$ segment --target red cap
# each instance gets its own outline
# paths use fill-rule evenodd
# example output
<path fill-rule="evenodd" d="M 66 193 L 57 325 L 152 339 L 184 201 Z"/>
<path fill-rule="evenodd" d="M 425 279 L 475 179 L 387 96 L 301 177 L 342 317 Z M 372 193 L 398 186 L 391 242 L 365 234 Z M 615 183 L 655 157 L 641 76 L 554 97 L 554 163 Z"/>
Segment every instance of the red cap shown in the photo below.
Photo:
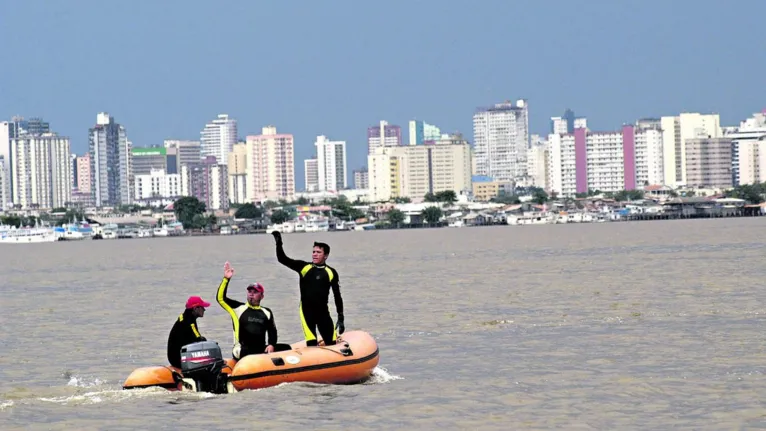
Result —
<path fill-rule="evenodd" d="M 201 297 L 197 296 L 192 296 L 190 297 L 189 297 L 186 303 L 186 308 L 188 309 L 193 308 L 199 306 L 205 307 L 209 307 L 211 304 L 202 300 Z"/>
<path fill-rule="evenodd" d="M 256 282 L 247 286 L 247 290 L 254 290 L 258 292 L 264 293 L 265 289 L 263 285 L 257 282 Z"/>

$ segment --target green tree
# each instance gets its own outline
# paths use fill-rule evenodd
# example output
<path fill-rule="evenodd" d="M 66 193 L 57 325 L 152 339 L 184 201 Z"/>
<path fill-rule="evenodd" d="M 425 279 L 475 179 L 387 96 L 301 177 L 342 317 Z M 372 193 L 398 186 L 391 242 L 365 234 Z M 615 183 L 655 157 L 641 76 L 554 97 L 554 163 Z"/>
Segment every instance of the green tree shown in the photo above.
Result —
<path fill-rule="evenodd" d="M 442 191 L 435 194 L 436 201 L 438 202 L 442 202 L 453 203 L 457 201 L 457 197 L 456 193 L 452 190 L 445 190 L 447 191 Z"/>
<path fill-rule="evenodd" d="M 393 200 L 394 203 L 411 203 L 411 199 L 407 197 L 395 197 Z"/>
<path fill-rule="evenodd" d="M 520 200 L 518 196 L 516 195 L 499 194 L 499 195 L 491 199 L 491 202 L 506 204 L 519 204 Z"/>
<path fill-rule="evenodd" d="M 424 195 L 424 201 L 427 202 L 438 202 L 437 197 L 431 192 L 429 192 Z"/>
<path fill-rule="evenodd" d="M 325 204 L 331 206 L 332 210 L 332 214 L 344 220 L 348 221 L 357 219 L 366 216 L 363 212 L 353 207 L 353 206 L 345 196 L 341 195 L 340 197 L 324 201 Z"/>
<path fill-rule="evenodd" d="M 422 215 L 427 223 L 432 224 L 438 223 L 441 218 L 443 214 L 441 208 L 434 206 L 429 206 L 423 210 Z"/>
<path fill-rule="evenodd" d="M 196 228 L 199 223 L 199 219 L 195 220 L 195 216 L 201 215 L 205 212 L 206 208 L 205 204 L 200 201 L 195 197 L 191 196 L 183 197 L 175 201 L 173 205 L 175 215 L 178 221 L 182 223 L 185 229 Z"/>
<path fill-rule="evenodd" d="M 4 217 L 0 217 L 0 224 L 18 227 L 20 227 L 22 223 L 22 219 L 20 217 L 16 216 L 2 216 Z"/>
<path fill-rule="evenodd" d="M 238 208 L 235 213 L 234 217 L 240 219 L 256 219 L 262 217 L 263 211 L 252 203 L 246 203 Z"/>
<path fill-rule="evenodd" d="M 288 214 L 285 210 L 279 209 L 281 210 L 277 210 L 273 211 L 270 217 L 272 223 L 275 224 L 281 224 L 289 220 L 290 219 L 289 212 Z"/>
<path fill-rule="evenodd" d="M 405 214 L 400 210 L 394 208 L 389 210 L 387 214 L 387 220 L 393 225 L 397 226 L 404 222 L 405 218 Z"/>
<path fill-rule="evenodd" d="M 766 182 L 761 184 L 748 184 L 736 186 L 736 187 L 726 193 L 726 197 L 743 199 L 751 203 L 756 204 L 760 203 L 764 201 L 763 195 L 766 190 Z"/>
<path fill-rule="evenodd" d="M 535 188 L 535 189 L 532 194 L 532 201 L 540 205 L 548 201 L 549 198 L 547 193 L 541 188 Z"/>

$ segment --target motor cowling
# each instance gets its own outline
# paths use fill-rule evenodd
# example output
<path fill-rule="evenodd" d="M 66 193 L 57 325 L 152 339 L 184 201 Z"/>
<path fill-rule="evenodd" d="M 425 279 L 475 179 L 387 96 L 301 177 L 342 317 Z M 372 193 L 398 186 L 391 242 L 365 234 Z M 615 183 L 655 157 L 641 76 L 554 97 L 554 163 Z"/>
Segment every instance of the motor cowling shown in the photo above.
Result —
<path fill-rule="evenodd" d="M 227 393 L 227 375 L 221 372 L 225 364 L 220 347 L 216 341 L 202 341 L 183 346 L 181 349 L 181 368 L 184 380 L 193 391 L 200 392 Z"/>

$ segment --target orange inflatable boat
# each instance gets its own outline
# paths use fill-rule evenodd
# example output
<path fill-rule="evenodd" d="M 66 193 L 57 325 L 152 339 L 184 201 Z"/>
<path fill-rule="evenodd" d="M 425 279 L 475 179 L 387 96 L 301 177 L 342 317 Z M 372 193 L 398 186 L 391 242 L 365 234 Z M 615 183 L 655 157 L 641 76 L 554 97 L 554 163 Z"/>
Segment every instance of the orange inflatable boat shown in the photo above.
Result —
<path fill-rule="evenodd" d="M 232 359 L 223 360 L 217 343 L 208 341 L 186 346 L 182 349 L 182 366 L 184 370 L 169 366 L 142 367 L 133 371 L 122 385 L 124 389 L 144 388 L 157 386 L 171 390 L 224 393 L 229 393 L 250 389 L 265 388 L 287 382 L 308 382 L 332 384 L 349 384 L 361 382 L 370 377 L 373 370 L 379 363 L 379 350 L 376 342 L 368 333 L 361 331 L 350 331 L 342 334 L 342 341 L 332 346 L 307 347 L 305 341 L 292 344 L 292 350 L 247 356 L 239 361 Z"/>

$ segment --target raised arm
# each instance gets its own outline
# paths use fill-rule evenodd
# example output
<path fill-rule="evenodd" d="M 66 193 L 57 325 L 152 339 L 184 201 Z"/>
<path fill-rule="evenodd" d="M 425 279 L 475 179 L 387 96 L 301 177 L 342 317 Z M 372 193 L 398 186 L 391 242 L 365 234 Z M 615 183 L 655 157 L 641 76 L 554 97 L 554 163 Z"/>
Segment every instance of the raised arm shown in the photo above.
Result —
<path fill-rule="evenodd" d="M 244 304 L 241 302 L 227 297 L 227 290 L 230 279 L 235 272 L 228 262 L 226 262 L 224 268 L 224 276 L 218 288 L 216 298 L 218 303 L 228 312 L 233 315 L 233 309 Z"/>
<path fill-rule="evenodd" d="M 283 249 L 283 245 L 281 235 L 281 233 L 277 231 L 273 231 L 272 234 L 274 236 L 276 243 L 276 254 L 278 262 L 294 271 L 299 272 L 309 263 L 304 261 L 291 259 L 285 253 Z"/>
<path fill-rule="evenodd" d="M 344 318 L 344 314 L 343 301 L 340 290 L 339 279 L 339 275 L 333 267 L 333 278 L 331 282 L 331 286 L 335 303 L 337 314 L 338 315 L 336 328 L 341 335 L 345 331 Z"/>

